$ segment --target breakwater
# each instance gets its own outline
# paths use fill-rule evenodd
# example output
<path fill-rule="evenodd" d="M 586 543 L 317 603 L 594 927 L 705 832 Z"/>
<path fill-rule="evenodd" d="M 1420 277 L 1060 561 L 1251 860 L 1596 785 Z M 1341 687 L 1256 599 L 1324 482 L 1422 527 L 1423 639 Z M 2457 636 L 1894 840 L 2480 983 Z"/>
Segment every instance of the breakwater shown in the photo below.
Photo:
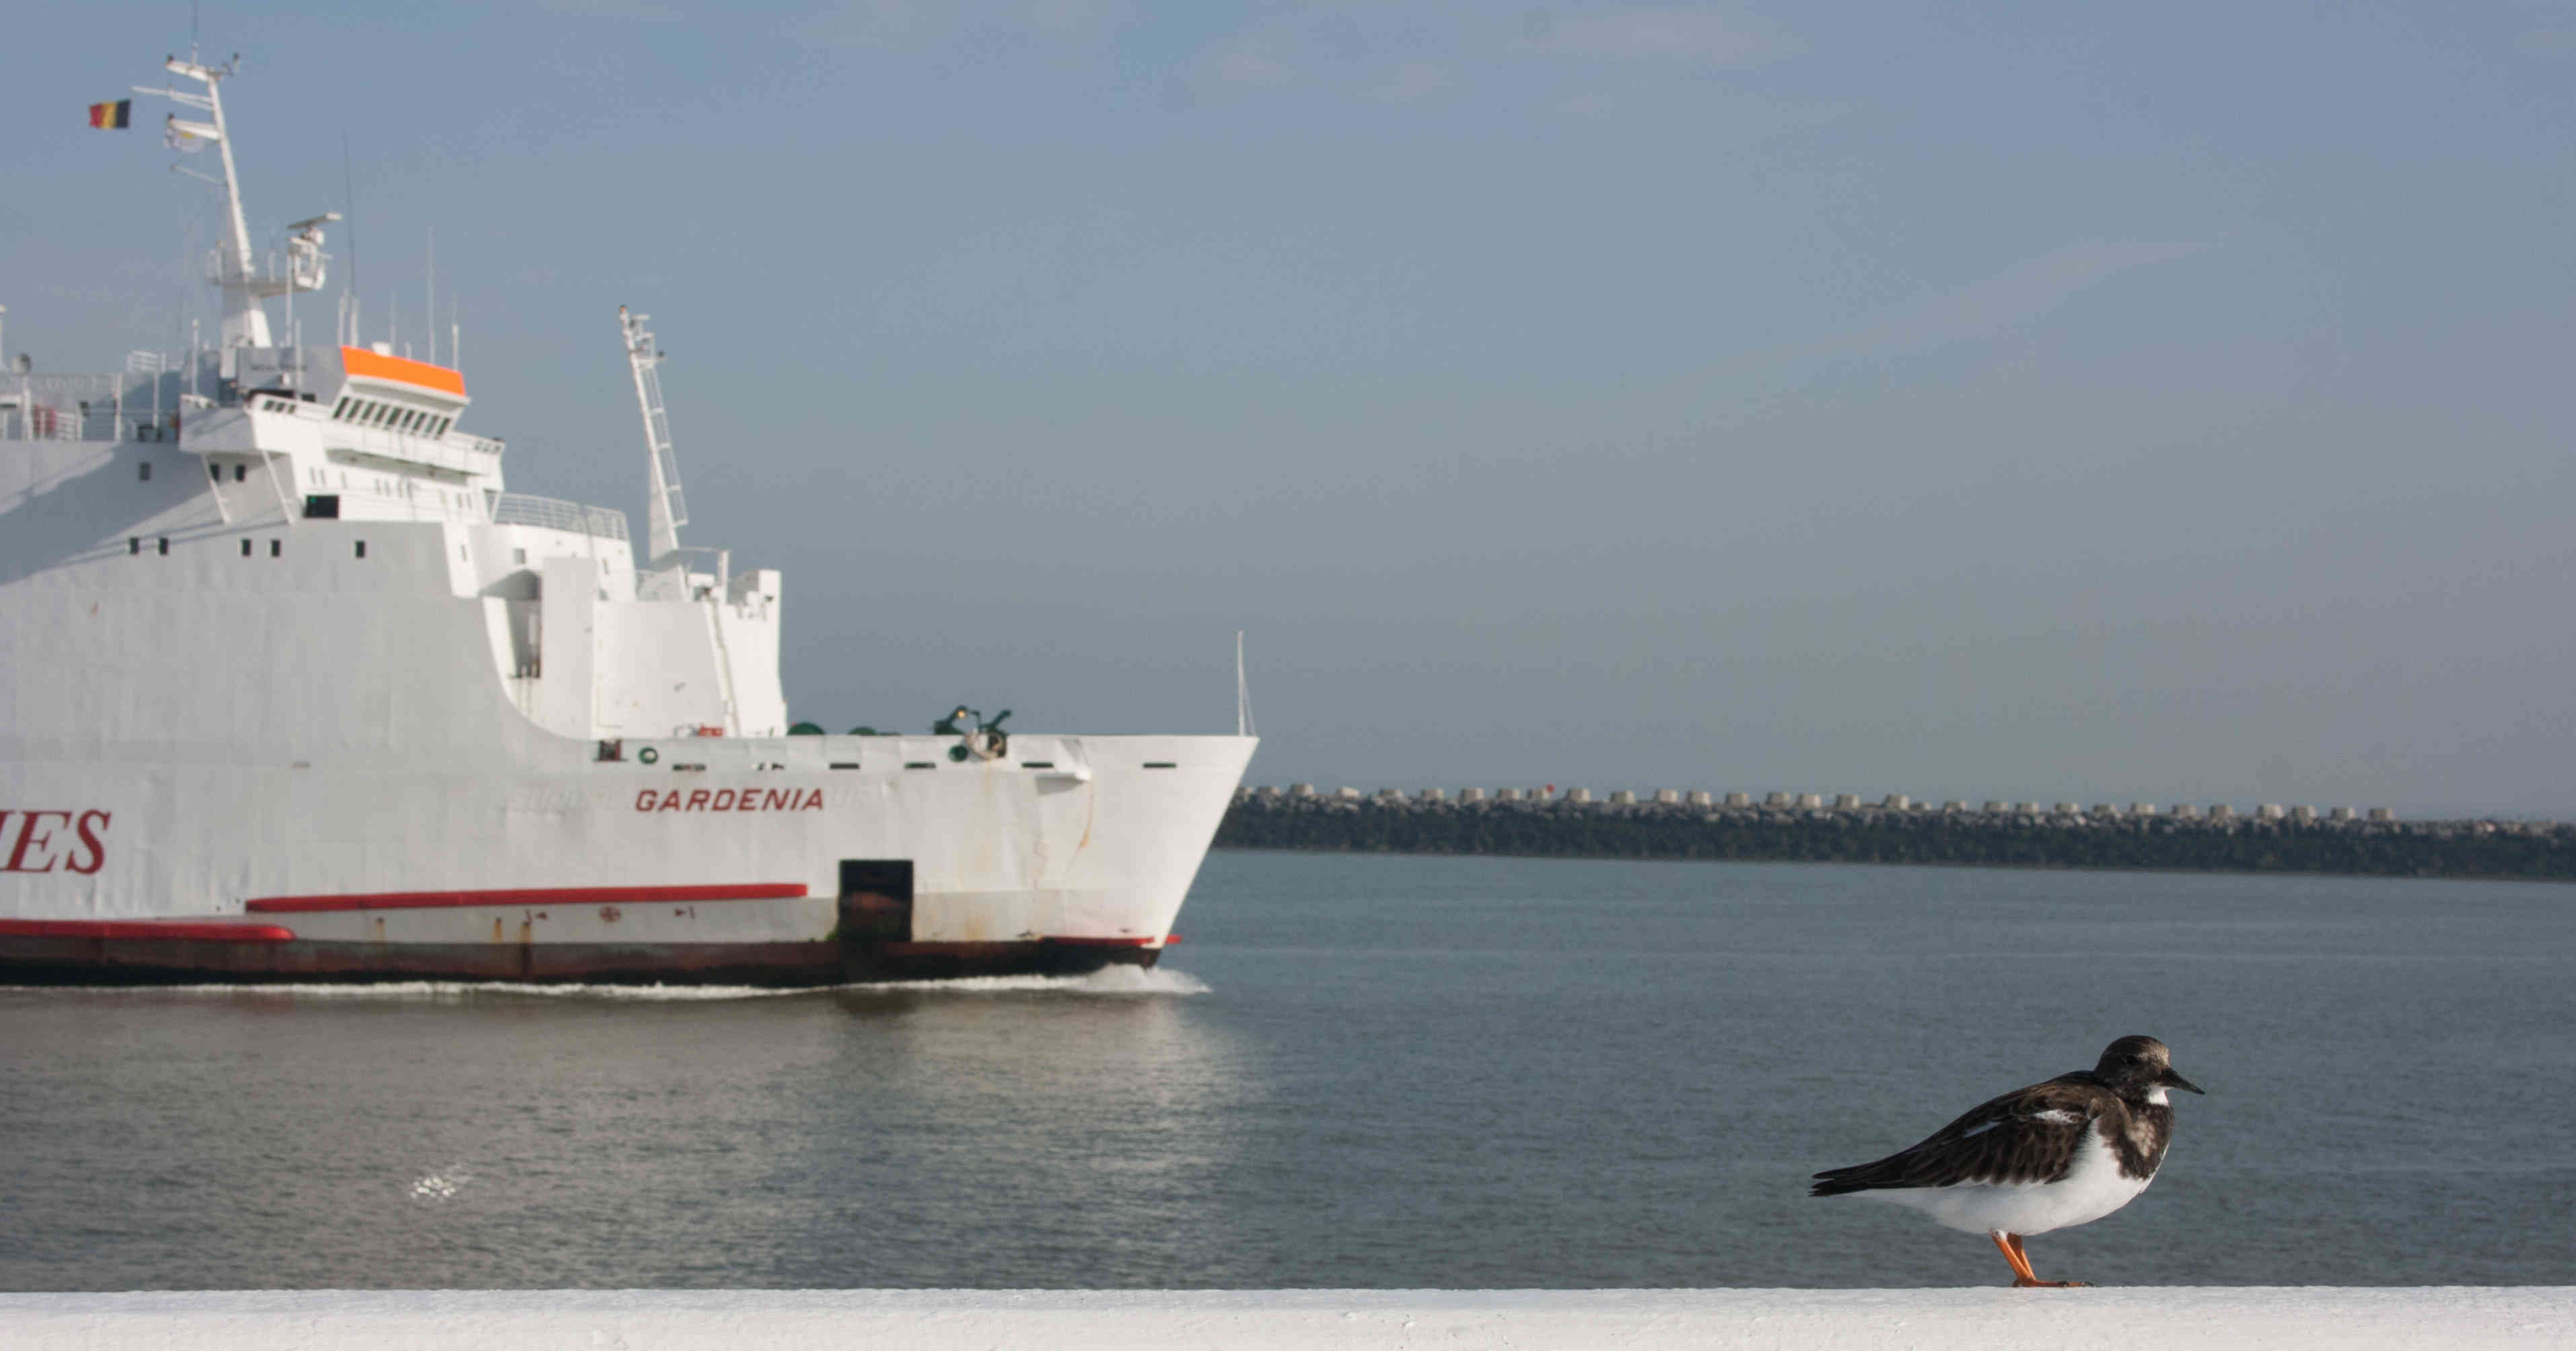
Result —
<path fill-rule="evenodd" d="M 2199 806 L 1984 802 L 1918 803 L 1896 795 L 1866 805 L 1853 795 L 1707 793 L 1664 790 L 1644 794 L 1524 789 L 1360 793 L 1300 785 L 1239 790 L 1218 832 L 1215 847 L 1401 853 L 2265 872 L 2576 881 L 2576 825 L 2492 820 L 2401 820 L 2383 809 Z"/>

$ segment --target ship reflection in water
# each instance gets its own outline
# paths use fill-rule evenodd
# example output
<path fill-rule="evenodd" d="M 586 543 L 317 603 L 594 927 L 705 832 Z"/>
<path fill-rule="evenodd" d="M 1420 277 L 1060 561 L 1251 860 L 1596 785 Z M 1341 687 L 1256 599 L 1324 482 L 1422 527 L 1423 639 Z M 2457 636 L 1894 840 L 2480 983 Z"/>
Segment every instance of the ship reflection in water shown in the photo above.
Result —
<path fill-rule="evenodd" d="M 1181 972 L 1112 970 L 1094 976 L 774 994 L 435 986 L 276 990 L 0 991 L 0 1026 L 8 1029 L 0 1129 L 16 1157 L 0 1289 L 216 1287 L 1139 1285 L 1167 1279 L 1196 1253 L 1228 1249 L 1212 1199 L 1234 1149 L 1227 1123 L 1252 1093 L 1231 1038 L 1191 1009 L 1208 987 Z"/>

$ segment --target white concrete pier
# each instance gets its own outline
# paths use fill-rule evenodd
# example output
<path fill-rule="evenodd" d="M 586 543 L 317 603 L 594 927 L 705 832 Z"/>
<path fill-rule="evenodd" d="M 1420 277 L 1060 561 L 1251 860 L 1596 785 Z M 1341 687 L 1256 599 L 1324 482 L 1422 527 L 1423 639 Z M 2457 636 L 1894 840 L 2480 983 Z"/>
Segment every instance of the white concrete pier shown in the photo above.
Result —
<path fill-rule="evenodd" d="M 0 1295 L 0 1343 L 58 1351 L 375 1349 L 381 1351 L 537 1346 L 623 1347 L 631 1351 L 898 1346 L 926 1351 L 1011 1346 L 1141 1351 L 1157 1348 L 1650 1348 L 1696 1346 L 2060 1351 L 2105 1340 L 2188 1348 L 2576 1348 L 2576 1288 L 2132 1288 L 2022 1291 L 2002 1287 L 1936 1290 L 1258 1291 L 719 1291 L 267 1292 Z"/>

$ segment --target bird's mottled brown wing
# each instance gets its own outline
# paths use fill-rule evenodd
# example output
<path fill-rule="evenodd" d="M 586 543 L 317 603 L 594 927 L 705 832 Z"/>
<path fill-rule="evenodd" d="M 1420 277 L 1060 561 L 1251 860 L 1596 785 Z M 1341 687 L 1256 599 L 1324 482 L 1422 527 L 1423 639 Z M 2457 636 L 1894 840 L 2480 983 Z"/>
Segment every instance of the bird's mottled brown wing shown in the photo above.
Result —
<path fill-rule="evenodd" d="M 2085 1076 L 2072 1075 L 2008 1093 L 1976 1107 L 1909 1149 L 1872 1162 L 1818 1173 L 1810 1195 L 1825 1196 L 1873 1189 L 1938 1187 L 1967 1182 L 2039 1183 L 2066 1177 L 2090 1122 L 2117 1104 L 2117 1097 Z"/>

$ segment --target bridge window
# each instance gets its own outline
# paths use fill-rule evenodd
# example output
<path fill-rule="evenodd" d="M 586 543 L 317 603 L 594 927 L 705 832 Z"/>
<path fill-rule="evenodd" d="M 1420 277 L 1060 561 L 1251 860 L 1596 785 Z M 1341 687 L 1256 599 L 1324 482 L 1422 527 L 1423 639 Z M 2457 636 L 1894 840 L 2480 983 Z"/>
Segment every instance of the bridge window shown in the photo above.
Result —
<path fill-rule="evenodd" d="M 269 544 L 269 557 L 277 558 L 282 556 L 282 540 L 273 537 Z"/>
<path fill-rule="evenodd" d="M 246 558 L 252 556 L 253 550 L 253 541 L 245 537 L 241 542 L 241 555 Z"/>
<path fill-rule="evenodd" d="M 367 547 L 363 539 L 355 541 L 355 552 L 354 556 L 359 559 L 365 559 Z"/>
<path fill-rule="evenodd" d="M 139 470 L 138 481 L 147 482 L 151 480 L 152 474 L 152 463 L 147 460 L 139 463 Z"/>

